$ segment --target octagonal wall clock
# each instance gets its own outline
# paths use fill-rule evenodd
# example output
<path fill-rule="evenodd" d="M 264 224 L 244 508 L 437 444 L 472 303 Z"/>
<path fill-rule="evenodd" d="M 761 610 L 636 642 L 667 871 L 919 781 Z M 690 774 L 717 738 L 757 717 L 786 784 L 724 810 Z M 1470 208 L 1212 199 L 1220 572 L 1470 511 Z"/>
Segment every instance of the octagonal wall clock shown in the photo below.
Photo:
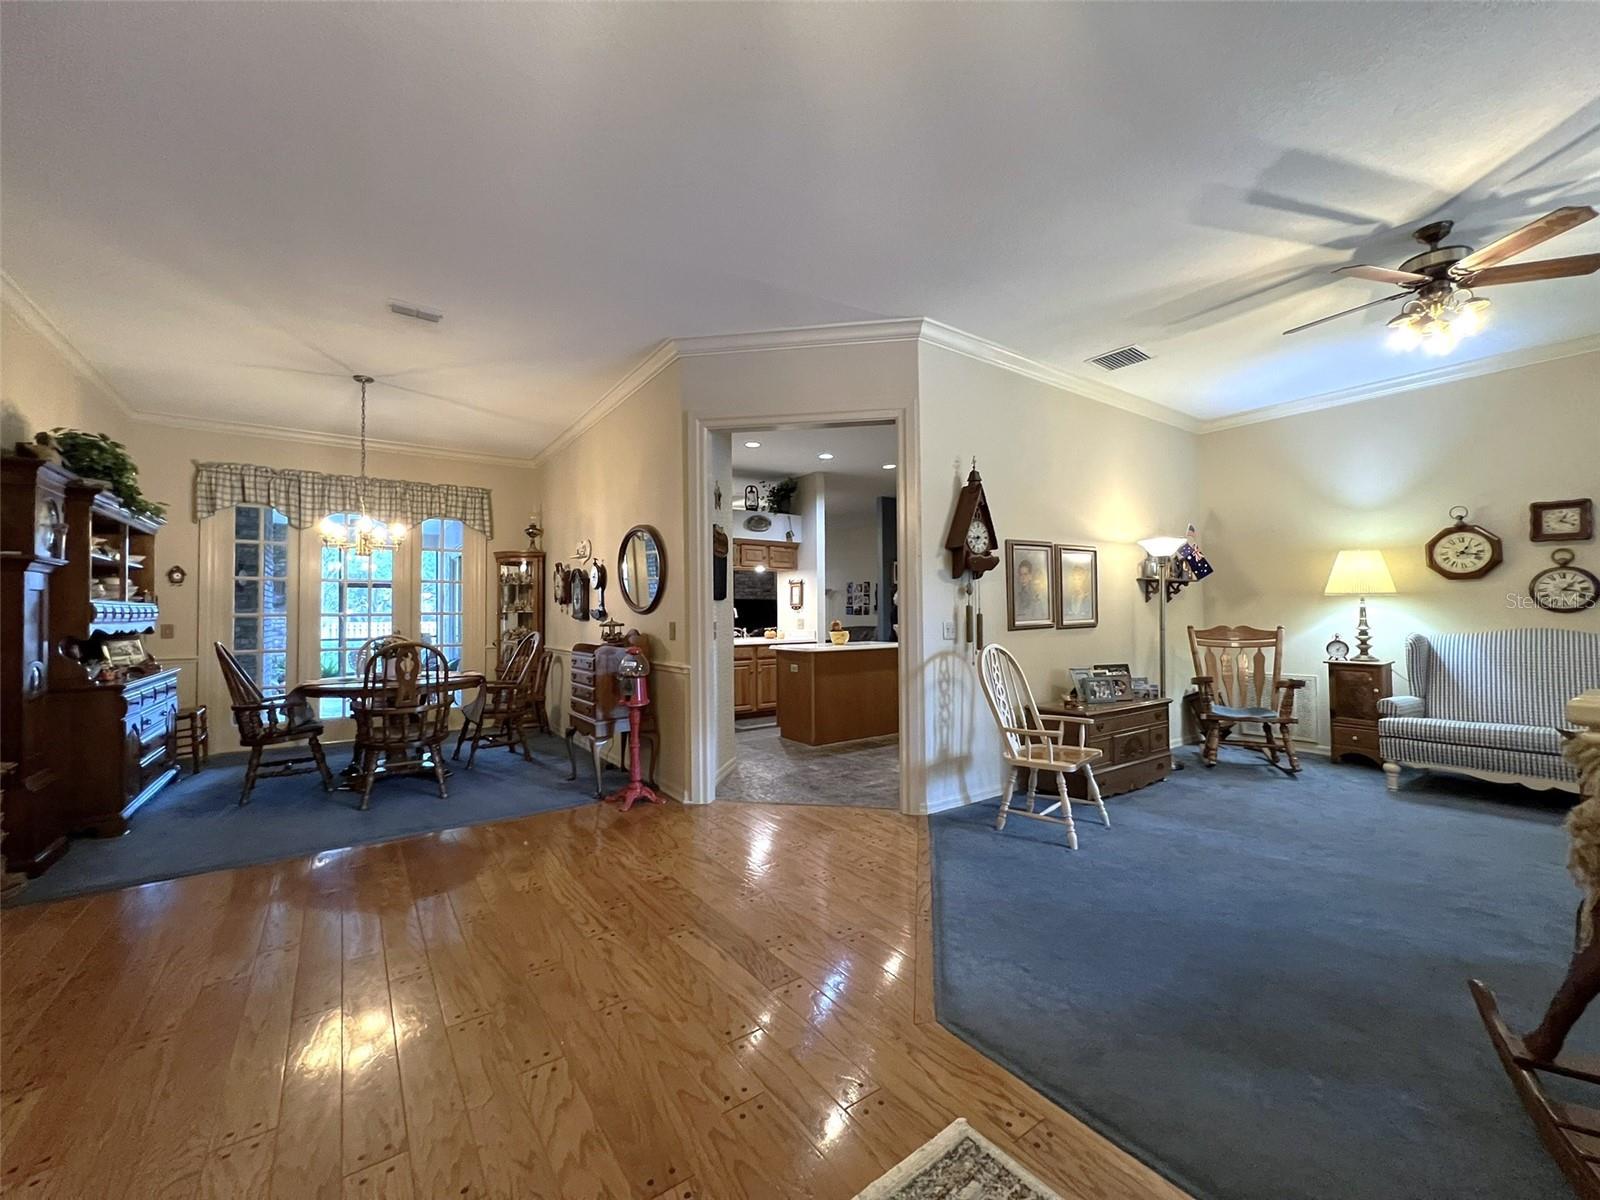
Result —
<path fill-rule="evenodd" d="M 1468 523 L 1469 510 L 1463 506 L 1456 506 L 1449 511 L 1455 523 L 1441 530 L 1427 543 L 1426 554 L 1428 566 L 1446 579 L 1460 581 L 1482 578 L 1503 561 L 1502 539 L 1484 527 Z"/>

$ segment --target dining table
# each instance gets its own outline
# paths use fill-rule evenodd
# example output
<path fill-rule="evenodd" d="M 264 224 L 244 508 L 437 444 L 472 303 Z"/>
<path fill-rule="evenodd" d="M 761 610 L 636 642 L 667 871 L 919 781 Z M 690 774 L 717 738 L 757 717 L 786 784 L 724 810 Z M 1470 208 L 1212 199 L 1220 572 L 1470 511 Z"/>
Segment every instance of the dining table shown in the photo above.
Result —
<path fill-rule="evenodd" d="M 363 675 L 343 675 L 306 680 L 296 685 L 289 695 L 290 704 L 298 697 L 312 704 L 312 711 L 317 711 L 316 701 L 323 700 L 355 701 L 366 693 L 367 681 Z M 486 677 L 482 672 L 462 671 L 449 673 L 442 689 L 455 693 L 477 691 L 485 683 Z M 361 773 L 359 744 L 353 744 L 351 761 L 343 771 L 344 781 L 339 786 L 339 790 L 355 790 L 353 782 Z M 381 775 L 384 769 L 380 764 L 377 773 Z"/>

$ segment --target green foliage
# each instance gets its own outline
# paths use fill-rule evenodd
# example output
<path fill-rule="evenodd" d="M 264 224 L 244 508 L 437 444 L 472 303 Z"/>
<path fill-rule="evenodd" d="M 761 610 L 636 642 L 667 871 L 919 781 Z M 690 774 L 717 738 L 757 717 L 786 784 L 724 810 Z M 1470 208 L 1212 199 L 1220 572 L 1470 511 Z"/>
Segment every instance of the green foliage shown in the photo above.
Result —
<path fill-rule="evenodd" d="M 133 512 L 157 518 L 165 516 L 165 506 L 150 500 L 144 496 L 138 485 L 138 471 L 124 445 L 101 433 L 92 433 L 66 428 L 54 428 L 49 434 L 61 452 L 66 466 L 83 477 L 109 482 L 123 506 Z"/>
<path fill-rule="evenodd" d="M 791 477 L 768 486 L 767 497 L 769 510 L 774 513 L 786 514 L 791 512 L 790 505 L 798 487 L 798 481 Z"/>

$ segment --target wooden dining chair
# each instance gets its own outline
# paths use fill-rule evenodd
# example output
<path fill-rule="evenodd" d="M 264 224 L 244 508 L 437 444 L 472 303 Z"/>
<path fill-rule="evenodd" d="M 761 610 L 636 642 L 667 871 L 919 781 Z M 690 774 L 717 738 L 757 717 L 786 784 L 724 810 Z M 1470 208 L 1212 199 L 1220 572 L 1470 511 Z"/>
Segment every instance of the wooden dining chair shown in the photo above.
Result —
<path fill-rule="evenodd" d="M 540 732 L 548 735 L 553 733 L 548 714 L 548 683 L 554 657 L 548 647 L 542 647 L 536 657 L 533 665 L 530 689 L 530 701 L 527 721 Z"/>
<path fill-rule="evenodd" d="M 442 800 L 448 797 L 442 747 L 448 735 L 449 712 L 453 702 L 448 661 L 440 650 L 426 643 L 403 641 L 379 646 L 366 663 L 363 691 L 353 710 L 357 726 L 356 749 L 361 771 L 361 809 L 366 810 L 381 758 L 385 775 L 432 771 Z"/>
<path fill-rule="evenodd" d="M 1215 767 L 1221 742 L 1260 751 L 1272 765 L 1280 767 L 1279 754 L 1287 757 L 1289 774 L 1301 770 L 1293 742 L 1295 694 L 1304 681 L 1281 678 L 1284 630 L 1280 625 L 1274 630 L 1222 625 L 1204 629 L 1188 628 L 1197 692 L 1190 696 L 1193 713 L 1204 739 L 1203 761 L 1207 767 Z M 1261 726 L 1260 738 L 1234 733 L 1237 726 Z"/>
<path fill-rule="evenodd" d="M 526 739 L 526 725 L 531 715 L 533 670 L 542 648 L 542 634 L 533 632 L 519 640 L 511 657 L 504 665 L 497 680 L 485 680 L 476 696 L 462 708 L 463 723 L 451 758 L 459 760 L 463 743 L 470 737 L 471 747 L 466 766 L 471 770 L 479 748 L 505 747 L 514 754 L 520 748 L 526 761 L 533 761 Z"/>
<path fill-rule="evenodd" d="M 996 831 L 1003 829 L 1010 807 L 1018 768 L 1029 772 L 1027 810 L 1014 810 L 1019 815 L 1065 825 L 1068 847 L 1076 851 L 1078 842 L 1065 775 L 1077 772 L 1083 774 L 1087 798 L 1080 803 L 1092 803 L 1098 810 L 1105 827 L 1111 824 L 1090 764 L 1103 755 L 1099 749 L 1085 746 L 1086 729 L 1095 723 L 1091 718 L 1062 714 L 1041 714 L 1025 676 L 1013 656 L 997 643 L 989 643 L 980 653 L 979 678 L 986 700 L 999 729 L 1005 778 Z M 1035 811 L 1038 775 L 1041 771 L 1057 775 L 1060 799 L 1041 811 Z M 1067 725 L 1077 725 L 1076 744 L 1067 743 Z"/>
<path fill-rule="evenodd" d="M 241 743 L 250 749 L 239 805 L 246 804 L 258 778 L 270 778 L 308 773 L 314 769 L 321 775 L 325 791 L 333 791 L 334 784 L 320 741 L 324 728 L 307 703 L 293 696 L 265 696 L 256 682 L 221 642 L 213 644 L 230 696 L 234 720 Z M 276 759 L 267 764 L 265 775 L 260 772 L 263 756 L 269 748 L 306 741 L 310 756 Z"/>

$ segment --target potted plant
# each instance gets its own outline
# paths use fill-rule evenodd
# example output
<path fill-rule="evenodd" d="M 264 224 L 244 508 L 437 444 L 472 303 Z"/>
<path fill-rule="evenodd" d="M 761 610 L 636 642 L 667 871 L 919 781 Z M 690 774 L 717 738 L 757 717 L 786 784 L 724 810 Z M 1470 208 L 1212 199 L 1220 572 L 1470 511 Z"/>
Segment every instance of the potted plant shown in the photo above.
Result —
<path fill-rule="evenodd" d="M 770 485 L 767 492 L 768 510 L 773 513 L 784 514 L 791 513 L 790 505 L 798 488 L 798 482 L 794 477 L 790 477 Z"/>
<path fill-rule="evenodd" d="M 92 433 L 66 428 L 54 428 L 49 436 L 60 452 L 65 465 L 80 477 L 108 483 L 124 507 L 133 512 L 155 518 L 164 517 L 166 507 L 144 496 L 138 485 L 138 471 L 125 446 L 102 433 Z"/>

